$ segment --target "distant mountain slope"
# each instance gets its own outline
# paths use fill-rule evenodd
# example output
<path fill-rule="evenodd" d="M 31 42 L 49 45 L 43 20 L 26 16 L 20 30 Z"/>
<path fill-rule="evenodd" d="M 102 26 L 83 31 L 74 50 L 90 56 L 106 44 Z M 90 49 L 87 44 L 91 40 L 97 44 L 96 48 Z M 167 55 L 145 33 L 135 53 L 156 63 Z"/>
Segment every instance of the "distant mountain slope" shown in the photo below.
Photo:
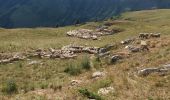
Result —
<path fill-rule="evenodd" d="M 30 27 L 47 26 L 64 25 L 68 25 L 73 24 L 76 20 L 80 20 L 80 22 L 84 22 L 98 19 L 99 20 L 110 17 L 114 15 L 116 15 L 124 11 L 135 10 L 149 9 L 156 8 L 170 8 L 170 0 L 4 0 L 0 0 L 0 26 L 3 27 L 9 27 L 7 28 L 16 27 Z"/>

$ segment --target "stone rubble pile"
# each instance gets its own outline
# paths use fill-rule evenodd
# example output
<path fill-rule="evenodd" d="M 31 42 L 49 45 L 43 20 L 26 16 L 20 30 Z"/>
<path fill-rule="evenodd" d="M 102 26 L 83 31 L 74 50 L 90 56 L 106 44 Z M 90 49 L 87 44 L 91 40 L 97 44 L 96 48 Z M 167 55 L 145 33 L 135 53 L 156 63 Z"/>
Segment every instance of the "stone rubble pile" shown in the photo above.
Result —
<path fill-rule="evenodd" d="M 99 27 L 101 28 L 97 28 L 96 30 L 82 29 L 72 30 L 67 32 L 67 35 L 72 37 L 76 37 L 84 39 L 91 39 L 96 40 L 99 38 L 97 37 L 108 35 L 112 35 L 112 34 L 120 32 L 122 30 L 115 29 L 111 29 L 113 30 L 108 29 L 108 27 Z"/>
<path fill-rule="evenodd" d="M 2 64 L 11 63 L 15 61 L 24 60 L 26 57 L 22 55 L 16 54 L 13 56 L 8 58 L 2 59 L 0 60 L 0 64 Z"/>
<path fill-rule="evenodd" d="M 69 58 L 67 59 L 72 58 L 74 58 L 78 56 L 75 54 L 79 53 L 83 53 L 96 54 L 98 53 L 98 49 L 100 48 L 96 47 L 89 47 L 85 46 L 71 45 L 66 45 L 68 46 L 64 46 L 60 49 L 56 49 L 58 50 L 51 48 L 48 50 L 39 49 L 28 52 L 21 54 L 16 54 L 13 56 L 6 58 L 0 56 L 1 57 L 0 60 L 0 64 L 11 63 L 15 61 L 23 60 L 27 58 L 37 57 L 40 58 L 59 58 L 64 59 Z"/>
<path fill-rule="evenodd" d="M 54 50 L 56 49 L 50 48 L 48 51 L 46 50 L 39 49 L 34 52 L 31 54 L 30 55 L 35 57 L 36 56 L 42 58 L 73 58 L 77 57 L 76 53 L 85 53 L 96 54 L 98 50 L 98 47 L 88 47 L 84 46 L 72 45 L 66 45 L 68 46 L 64 46 L 60 49 Z"/>
<path fill-rule="evenodd" d="M 84 39 L 88 39 L 96 37 L 97 36 L 91 33 L 94 31 L 87 29 L 78 29 L 76 30 L 72 30 L 68 32 L 67 33 L 68 36 L 76 37 Z"/>

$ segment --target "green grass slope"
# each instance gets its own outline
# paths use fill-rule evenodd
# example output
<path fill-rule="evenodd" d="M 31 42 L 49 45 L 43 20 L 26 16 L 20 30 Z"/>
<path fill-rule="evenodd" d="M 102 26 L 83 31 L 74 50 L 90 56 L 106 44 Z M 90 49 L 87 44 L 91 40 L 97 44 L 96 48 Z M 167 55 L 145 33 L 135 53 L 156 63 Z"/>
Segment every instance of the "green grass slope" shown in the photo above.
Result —
<path fill-rule="evenodd" d="M 152 67 L 157 66 L 164 64 L 170 63 L 170 10 L 166 9 L 160 10 L 149 10 L 145 11 L 129 12 L 125 13 L 117 20 L 109 20 L 102 22 L 90 22 L 86 24 L 77 26 L 71 26 L 56 28 L 29 28 L 7 29 L 0 29 L 0 52 L 22 52 L 28 50 L 34 49 L 43 48 L 47 49 L 51 47 L 54 48 L 59 48 L 65 45 L 71 44 L 71 43 L 83 45 L 98 46 L 103 46 L 107 44 L 116 44 L 118 47 L 111 51 L 112 53 L 119 52 L 123 52 L 124 46 L 119 45 L 120 41 L 128 38 L 137 36 L 141 32 L 158 32 L 162 33 L 161 38 L 157 39 L 151 39 L 147 40 L 155 45 L 149 53 L 145 52 L 132 54 L 131 56 L 122 60 L 122 61 L 112 65 L 105 63 L 108 61 L 96 62 L 94 57 L 90 57 L 93 68 L 89 71 L 85 70 L 82 70 L 81 74 L 76 76 L 71 76 L 63 71 L 68 67 L 70 63 L 74 63 L 76 65 L 81 65 L 80 62 L 83 61 L 84 56 L 83 54 L 79 56 L 75 59 L 68 59 L 64 60 L 58 59 L 33 59 L 45 63 L 41 65 L 32 65 L 28 66 L 28 61 L 22 61 L 11 64 L 0 65 L 0 99 L 5 100 L 18 100 L 16 99 L 25 100 L 49 100 L 47 99 L 56 100 L 86 100 L 87 98 L 80 94 L 78 90 L 83 88 L 87 88 L 90 92 L 97 93 L 98 89 L 108 86 L 112 86 L 115 88 L 115 92 L 101 97 L 105 100 L 170 100 L 170 74 L 165 76 L 161 76 L 154 74 L 147 77 L 139 77 L 134 74 L 136 70 L 148 67 Z M 101 40 L 87 40 L 75 38 L 67 37 L 66 32 L 74 29 L 85 28 L 93 29 L 97 26 L 107 22 L 114 23 L 110 28 L 120 28 L 125 31 L 113 35 L 101 37 Z M 13 80 L 16 84 L 19 92 L 11 95 L 2 93 L 2 91 L 5 85 L 8 80 Z M 107 76 L 94 81 L 90 78 L 92 73 L 97 70 L 107 72 Z M 81 80 L 84 82 L 78 86 L 74 87 L 69 86 L 70 81 L 74 79 Z M 52 87 L 55 91 L 51 90 Z M 60 90 L 60 86 L 62 89 Z"/>

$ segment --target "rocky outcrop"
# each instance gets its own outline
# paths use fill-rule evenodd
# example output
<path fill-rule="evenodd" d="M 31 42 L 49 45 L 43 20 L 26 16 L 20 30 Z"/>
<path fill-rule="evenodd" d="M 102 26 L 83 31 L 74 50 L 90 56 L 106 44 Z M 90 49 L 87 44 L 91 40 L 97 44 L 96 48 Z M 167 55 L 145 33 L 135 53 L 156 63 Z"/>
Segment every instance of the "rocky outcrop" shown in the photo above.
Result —
<path fill-rule="evenodd" d="M 154 68 L 146 68 L 138 71 L 138 75 L 141 76 L 147 76 L 153 73 L 166 74 L 169 70 L 170 72 L 170 64 L 166 64 L 168 65 L 163 65 L 162 67 Z"/>

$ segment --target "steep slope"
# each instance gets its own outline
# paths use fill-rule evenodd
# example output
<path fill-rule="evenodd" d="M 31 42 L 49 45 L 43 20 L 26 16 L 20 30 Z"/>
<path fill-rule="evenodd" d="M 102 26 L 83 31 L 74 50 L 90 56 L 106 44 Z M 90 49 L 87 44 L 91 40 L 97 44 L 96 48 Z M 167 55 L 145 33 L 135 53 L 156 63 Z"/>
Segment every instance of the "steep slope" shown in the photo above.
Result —
<path fill-rule="evenodd" d="M 124 11 L 135 10 L 149 9 L 156 8 L 169 8 L 170 6 L 170 1 L 168 0 L 116 0 L 49 0 L 4 0 L 0 0 L 0 26 L 5 27 L 29 27 L 48 26 L 63 25 L 67 25 L 74 24 L 75 20 L 80 20 L 80 22 L 84 22 L 94 20 L 99 20 L 113 16 L 118 14 Z"/>

